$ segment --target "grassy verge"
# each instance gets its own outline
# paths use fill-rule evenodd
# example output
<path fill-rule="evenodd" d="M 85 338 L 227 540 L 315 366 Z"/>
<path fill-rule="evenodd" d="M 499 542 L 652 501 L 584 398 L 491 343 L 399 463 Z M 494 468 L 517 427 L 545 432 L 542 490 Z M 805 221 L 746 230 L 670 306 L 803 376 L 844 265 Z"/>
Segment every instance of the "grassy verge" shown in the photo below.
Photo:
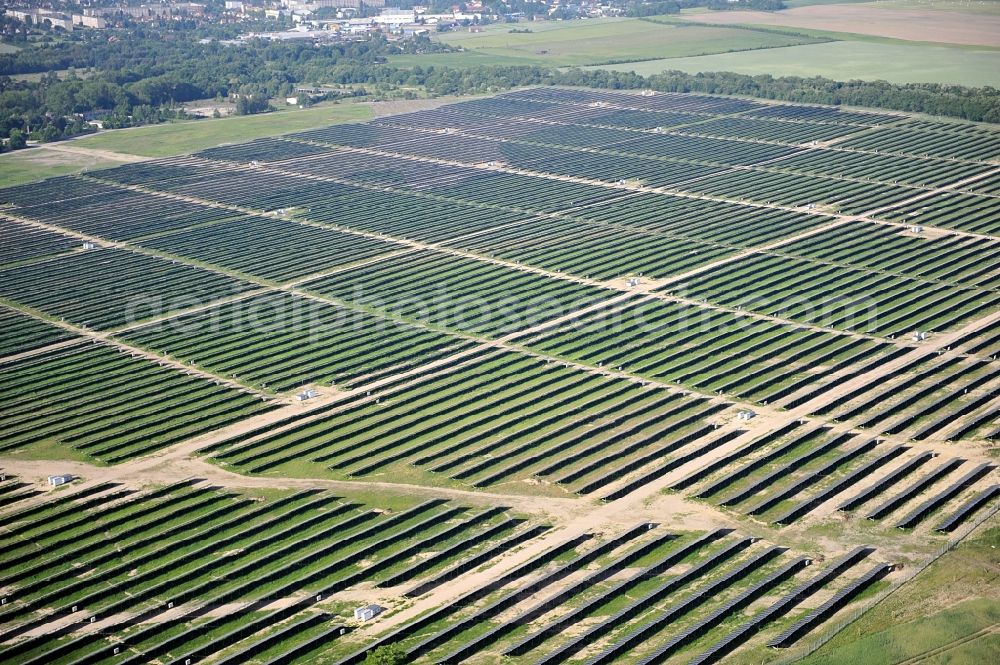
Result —
<path fill-rule="evenodd" d="M 366 105 L 347 103 L 335 104 L 323 104 L 307 109 L 288 108 L 267 114 L 188 121 L 106 132 L 74 141 L 74 147 L 96 149 L 150 157 L 162 157 L 193 152 L 226 143 L 235 143 L 338 123 L 364 121 L 372 117 L 371 108 Z"/>
<path fill-rule="evenodd" d="M 5 452 L 4 456 L 12 459 L 38 461 L 63 461 L 82 462 L 96 466 L 107 466 L 107 465 L 68 445 L 62 444 L 51 439 L 47 439 L 39 442 L 26 445 L 14 451 Z M 59 472 L 56 468 L 53 473 Z"/>

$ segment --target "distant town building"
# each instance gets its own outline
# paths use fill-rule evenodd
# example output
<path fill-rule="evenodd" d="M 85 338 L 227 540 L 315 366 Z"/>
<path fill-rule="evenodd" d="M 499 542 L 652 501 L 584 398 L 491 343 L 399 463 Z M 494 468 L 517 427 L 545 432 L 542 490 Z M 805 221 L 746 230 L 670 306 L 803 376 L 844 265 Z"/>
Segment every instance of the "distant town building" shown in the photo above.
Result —
<path fill-rule="evenodd" d="M 413 24 L 416 20 L 416 13 L 411 9 L 386 8 L 381 11 L 379 16 L 374 18 L 376 24 L 391 26 L 401 26 L 405 24 Z"/>
<path fill-rule="evenodd" d="M 72 14 L 72 20 L 73 24 L 78 26 L 96 29 L 103 29 L 107 27 L 107 22 L 104 18 L 97 16 L 92 16 L 77 14 Z"/>
<path fill-rule="evenodd" d="M 23 22 L 41 26 L 46 24 L 56 27 L 62 28 L 68 31 L 73 31 L 73 19 L 69 16 L 52 10 L 40 8 L 30 8 L 25 10 L 11 9 L 5 9 L 5 15 Z"/>
<path fill-rule="evenodd" d="M 328 8 L 339 9 L 360 9 L 361 4 L 361 0 L 281 0 L 280 6 L 287 9 L 292 10 L 314 11 L 318 9 Z M 364 3 L 367 7 L 380 8 L 384 7 L 384 0 L 366 0 Z"/>

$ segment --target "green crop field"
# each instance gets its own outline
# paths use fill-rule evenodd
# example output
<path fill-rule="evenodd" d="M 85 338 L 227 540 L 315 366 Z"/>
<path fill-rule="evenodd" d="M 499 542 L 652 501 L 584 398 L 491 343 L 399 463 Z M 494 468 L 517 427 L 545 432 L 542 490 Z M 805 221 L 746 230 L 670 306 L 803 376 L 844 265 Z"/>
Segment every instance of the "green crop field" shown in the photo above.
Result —
<path fill-rule="evenodd" d="M 510 64 L 572 66 L 687 56 L 771 48 L 816 42 L 814 38 L 760 31 L 667 23 L 629 19 L 594 19 L 596 20 L 538 23 L 488 25 L 481 33 L 458 31 L 434 36 L 445 44 L 466 49 L 464 53 L 393 57 L 392 62 L 401 66 L 470 66 L 476 64 Z M 532 30 L 530 33 L 510 33 L 512 28 Z"/>
<path fill-rule="evenodd" d="M 730 53 L 690 57 L 679 57 L 626 64 L 601 66 L 591 68 L 631 71 L 644 75 L 654 74 L 667 70 L 678 70 L 692 73 L 718 71 L 729 71 L 743 74 L 785 76 L 821 76 L 840 81 L 877 78 L 895 83 L 946 83 L 969 86 L 1000 86 L 1000 52 L 991 50 L 973 50 L 925 45 L 885 44 L 863 41 L 838 41 L 740 53 Z M 871 62 L 880 62 L 876 71 L 871 68 Z"/>
<path fill-rule="evenodd" d="M 746 25 L 738 27 L 714 26 L 667 16 L 649 20 L 621 19 L 491 25 L 476 33 L 461 31 L 436 34 L 432 38 L 465 50 L 461 52 L 394 56 L 391 62 L 402 67 L 430 66 L 462 68 L 480 65 L 543 65 L 629 71 L 647 76 L 669 70 L 691 72 L 730 71 L 743 74 L 785 76 L 821 76 L 838 80 L 885 80 L 896 83 L 942 83 L 979 87 L 1000 85 L 1000 51 L 986 47 L 936 44 L 825 30 Z M 941 8 L 961 9 L 965 4 L 943 3 Z M 685 18 L 697 17 L 698 12 L 685 12 Z M 512 29 L 532 31 L 528 33 L 511 33 Z M 914 1 L 912 8 L 924 8 L 921 3 Z M 898 3 L 876 3 L 880 7 Z"/>
<path fill-rule="evenodd" d="M 111 132 L 22 154 L 106 158 L 129 154 L 149 157 L 0 189 L 0 662 L 20 665 L 291 664 L 371 665 L 370 650 L 395 652 L 412 664 L 609 665 L 619 664 L 993 662 L 1000 608 L 997 566 L 1000 310 L 1000 127 L 900 113 L 711 95 L 537 86 L 440 106 L 419 99 L 377 109 L 354 104 Z M 556 23 L 543 33 L 568 58 L 584 57 L 578 36 Z M 708 34 L 644 22 L 587 23 L 598 32 L 636 25 L 675 34 Z"/>

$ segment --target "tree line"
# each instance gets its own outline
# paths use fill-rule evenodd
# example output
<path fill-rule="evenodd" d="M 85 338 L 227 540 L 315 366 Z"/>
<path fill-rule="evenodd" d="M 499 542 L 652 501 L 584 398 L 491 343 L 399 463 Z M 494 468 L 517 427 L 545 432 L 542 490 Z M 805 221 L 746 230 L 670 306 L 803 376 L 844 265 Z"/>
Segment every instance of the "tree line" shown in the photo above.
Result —
<path fill-rule="evenodd" d="M 241 45 L 226 45 L 215 40 L 203 43 L 190 34 L 134 31 L 116 33 L 113 39 L 68 41 L 0 55 L 0 137 L 7 137 L 15 129 L 39 140 L 55 140 L 91 129 L 80 117 L 98 115 L 111 127 L 153 123 L 178 117 L 180 104 L 199 99 L 234 97 L 239 113 L 253 113 L 268 110 L 267 98 L 290 96 L 297 85 L 315 85 L 331 83 L 330 75 L 347 82 L 372 79 L 362 73 L 367 69 L 383 66 L 390 54 L 419 52 L 441 48 L 425 38 L 394 45 L 377 36 L 370 39 L 317 46 L 308 41 L 276 42 L 253 40 Z M 35 79 L 13 77 L 40 71 L 48 72 Z M 52 70 L 64 70 L 61 76 Z"/>
<path fill-rule="evenodd" d="M 334 73 L 336 83 L 375 83 L 423 87 L 434 95 L 453 95 L 496 92 L 515 87 L 531 85 L 559 85 L 624 90 L 650 89 L 663 92 L 689 92 L 722 95 L 734 95 L 815 104 L 860 106 L 910 112 L 917 112 L 984 122 L 1000 122 L 1000 91 L 991 87 L 973 88 L 932 83 L 894 84 L 883 81 L 854 81 L 841 82 L 821 77 L 781 77 L 718 72 L 691 74 L 679 71 L 671 71 L 645 76 L 629 72 L 514 66 L 484 66 L 472 68 L 423 68 L 401 69 L 385 66 L 361 67 L 341 66 Z"/>
<path fill-rule="evenodd" d="M 727 0 L 633 0 L 624 4 L 625 15 L 631 17 L 649 17 L 679 13 L 682 9 L 702 7 L 718 11 L 753 9 L 763 11 L 776 11 L 786 8 L 783 0 L 738 0 L 734 3 Z"/>

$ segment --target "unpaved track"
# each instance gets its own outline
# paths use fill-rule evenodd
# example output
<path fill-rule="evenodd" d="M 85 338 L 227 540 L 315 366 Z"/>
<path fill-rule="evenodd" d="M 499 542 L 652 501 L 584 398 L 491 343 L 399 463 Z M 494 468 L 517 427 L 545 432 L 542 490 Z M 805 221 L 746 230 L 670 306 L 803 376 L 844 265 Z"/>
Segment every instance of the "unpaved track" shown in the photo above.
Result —
<path fill-rule="evenodd" d="M 560 498 L 506 494 L 385 482 L 328 480 L 324 479 L 248 476 L 229 471 L 195 456 L 191 447 L 183 445 L 164 455 L 156 455 L 111 467 L 101 467 L 82 462 L 56 462 L 45 460 L 25 460 L 2 457 L 3 472 L 16 476 L 25 482 L 33 482 L 43 489 L 46 477 L 56 469 L 61 473 L 70 473 L 83 480 L 85 486 L 107 482 L 122 482 L 136 486 L 168 484 L 192 478 L 202 479 L 215 486 L 232 489 L 301 489 L 320 488 L 347 494 L 362 492 L 368 495 L 382 491 L 394 495 L 410 495 L 429 498 L 444 497 L 468 505 L 503 506 L 560 524 L 586 516 L 592 507 L 592 502 L 575 498 Z"/>
<path fill-rule="evenodd" d="M 1000 623 L 995 623 L 988 627 L 950 642 L 940 647 L 933 649 L 914 657 L 900 661 L 895 665 L 915 665 L 928 662 L 931 658 L 943 655 L 950 651 L 969 643 L 990 635 L 1000 633 Z"/>

